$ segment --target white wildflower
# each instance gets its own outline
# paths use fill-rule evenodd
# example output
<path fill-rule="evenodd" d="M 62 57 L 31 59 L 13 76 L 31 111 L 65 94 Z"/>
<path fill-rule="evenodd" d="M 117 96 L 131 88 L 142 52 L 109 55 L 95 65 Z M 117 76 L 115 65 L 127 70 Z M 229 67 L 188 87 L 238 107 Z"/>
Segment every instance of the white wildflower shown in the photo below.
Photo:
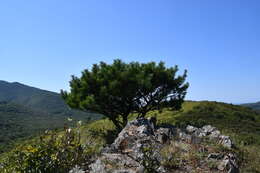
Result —
<path fill-rule="evenodd" d="M 78 121 L 78 125 L 81 126 L 82 125 L 82 121 L 80 121 L 82 120 Z"/>
<path fill-rule="evenodd" d="M 67 131 L 69 133 L 73 130 L 70 128 L 68 128 Z"/>

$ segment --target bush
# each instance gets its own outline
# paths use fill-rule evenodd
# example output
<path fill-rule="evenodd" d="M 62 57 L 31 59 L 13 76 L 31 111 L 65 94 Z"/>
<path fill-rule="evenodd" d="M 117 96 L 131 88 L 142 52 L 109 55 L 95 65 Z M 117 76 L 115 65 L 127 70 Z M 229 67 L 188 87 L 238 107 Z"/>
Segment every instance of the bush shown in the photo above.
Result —
<path fill-rule="evenodd" d="M 19 147 L 12 151 L 4 160 L 0 172 L 7 172 L 36 173 L 62 173 L 67 172 L 75 166 L 84 163 L 88 163 L 90 153 L 88 153 L 88 148 L 80 143 L 81 137 L 79 127 L 74 129 L 66 128 L 63 133 L 58 133 L 57 131 L 53 131 L 45 132 L 47 133 L 39 138 L 36 142 L 32 142 L 33 144 L 28 145 Z"/>

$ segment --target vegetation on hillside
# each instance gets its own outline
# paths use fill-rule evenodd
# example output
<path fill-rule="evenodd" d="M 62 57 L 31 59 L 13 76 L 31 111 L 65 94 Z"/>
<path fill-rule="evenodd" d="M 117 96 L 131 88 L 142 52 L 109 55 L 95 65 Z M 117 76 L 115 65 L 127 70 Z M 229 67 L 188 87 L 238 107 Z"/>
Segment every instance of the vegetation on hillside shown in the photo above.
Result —
<path fill-rule="evenodd" d="M 256 144 L 260 145 L 260 118 L 258 113 L 249 109 L 244 107 L 236 106 L 230 104 L 210 102 L 203 102 L 198 105 L 193 107 L 193 109 L 187 112 L 183 113 L 180 117 L 176 118 L 176 123 L 179 125 L 184 126 L 188 124 L 198 126 L 202 126 L 206 124 L 210 124 L 216 126 L 217 128 L 225 130 L 226 133 L 233 134 L 237 134 L 236 138 L 239 138 L 239 141 L 246 145 L 252 144 Z"/>
<path fill-rule="evenodd" d="M 39 113 L 48 114 L 55 116 L 88 116 L 89 114 L 85 112 L 69 109 L 69 108 L 62 99 L 60 94 L 28 86 L 17 82 L 11 83 L 3 81 L 0 81 L 0 102 L 5 102 L 12 103 L 20 105 L 22 105 L 27 108 Z"/>
<path fill-rule="evenodd" d="M 21 173 L 26 173 L 30 172 L 35 173 L 62 173 L 69 172 L 75 165 L 89 162 L 90 155 L 92 154 L 90 150 L 88 150 L 87 146 L 81 144 L 81 138 L 79 130 L 79 125 L 73 129 L 69 128 L 65 128 L 63 132 L 59 133 L 56 131 L 46 131 L 45 134 L 40 136 L 40 137 L 30 141 L 27 145 L 23 145 L 19 146 L 16 150 L 12 151 L 11 153 L 2 164 L 0 170 L 1 172 L 10 173 L 18 172 Z"/>
<path fill-rule="evenodd" d="M 71 90 L 70 92 L 62 91 L 62 95 L 68 105 L 74 108 L 86 111 L 90 110 L 104 115 L 115 124 L 118 130 L 122 129 L 126 125 L 129 115 L 134 113 L 138 114 L 138 117 L 144 117 L 147 112 L 154 110 L 160 110 L 166 106 L 175 110 L 180 109 L 185 97 L 188 85 L 185 81 L 187 74 L 186 70 L 183 75 L 177 76 L 178 66 L 167 68 L 163 62 L 157 63 L 153 62 L 147 63 L 140 63 L 136 62 L 126 63 L 120 60 L 114 60 L 113 64 L 107 64 L 103 62 L 99 64 L 94 64 L 91 71 L 87 70 L 83 71 L 80 78 L 73 76 L 70 84 Z"/>
<path fill-rule="evenodd" d="M 223 134 L 230 135 L 235 142 L 237 152 L 242 161 L 241 172 L 260 173 L 260 168 L 259 164 L 260 160 L 259 156 L 260 154 L 260 118 L 259 114 L 247 108 L 223 103 L 213 102 L 208 102 L 185 102 L 183 105 L 181 110 L 177 111 L 173 111 L 166 108 L 161 111 L 150 111 L 146 116 L 156 116 L 159 124 L 171 124 L 183 127 L 187 124 L 193 124 L 191 125 L 201 126 L 205 124 L 210 124 L 220 129 Z M 98 120 L 80 127 L 81 137 L 81 146 L 93 146 L 85 148 L 86 151 L 91 151 L 92 154 L 98 154 L 101 148 L 107 144 L 111 143 L 116 137 L 116 129 L 112 122 L 107 119 L 101 119 L 103 120 Z M 14 157 L 13 153 L 19 153 L 22 151 L 20 147 L 18 147 L 11 152 L 2 155 L 2 163 L 6 163 L 6 159 L 10 161 L 6 166 L 13 164 L 18 159 Z M 20 146 L 24 147 L 28 145 L 37 147 L 39 140 L 27 141 L 27 144 L 24 143 Z M 130 115 L 130 119 L 134 119 L 137 115 L 135 114 Z M 59 132 L 59 135 L 64 135 L 64 132 Z M 7 159 L 12 157 L 13 161 Z M 25 161 L 23 167 L 27 167 L 26 166 Z M 78 163 L 80 166 L 82 163 Z M 171 164 L 177 164 L 176 162 Z"/>
<path fill-rule="evenodd" d="M 256 111 L 260 112 L 260 102 L 255 102 L 257 103 L 252 103 L 242 104 L 242 106 L 248 107 L 254 109 L 252 110 L 256 110 Z"/>
<path fill-rule="evenodd" d="M 0 107 L 0 153 L 5 152 L 12 148 L 16 141 L 20 140 L 24 140 L 24 138 L 29 138 L 39 134 L 43 132 L 47 129 L 57 129 L 62 128 L 67 121 L 67 117 L 61 115 L 57 115 L 47 114 L 45 112 L 41 112 L 32 110 L 27 107 L 16 104 L 4 102 L 0 102 Z M 81 120 L 85 122 L 90 120 L 89 116 L 80 115 L 73 116 L 74 121 Z M 101 116 L 96 114 L 96 118 Z"/>
<path fill-rule="evenodd" d="M 79 120 L 86 121 L 93 120 L 101 118 L 101 115 L 89 112 L 84 112 L 76 110 L 71 110 L 64 102 L 59 94 L 27 86 L 16 82 L 12 83 L 0 81 L 0 146 L 0 153 L 4 152 L 10 149 L 17 140 L 22 140 L 22 139 L 37 135 L 47 129 L 62 128 L 68 117 L 73 117 L 74 121 Z"/>

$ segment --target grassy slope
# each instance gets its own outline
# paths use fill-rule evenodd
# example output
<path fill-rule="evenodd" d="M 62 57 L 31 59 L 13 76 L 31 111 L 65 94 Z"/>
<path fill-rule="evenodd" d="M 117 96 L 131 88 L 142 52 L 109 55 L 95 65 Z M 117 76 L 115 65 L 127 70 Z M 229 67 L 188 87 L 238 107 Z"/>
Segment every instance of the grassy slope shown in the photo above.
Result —
<path fill-rule="evenodd" d="M 159 124 L 169 123 L 177 126 L 184 127 L 188 124 L 198 126 L 202 126 L 206 124 L 210 124 L 217 127 L 223 133 L 227 135 L 231 136 L 239 150 L 243 151 L 244 163 L 242 170 L 242 172 L 260 172 L 260 126 L 260 115 L 256 112 L 248 108 L 223 103 L 213 102 L 206 102 L 185 102 L 181 111 L 172 111 L 168 109 L 165 109 L 160 113 L 156 111 L 148 113 L 147 117 L 148 116 L 156 116 Z M 112 142 L 116 135 L 114 131 L 113 132 L 114 128 L 112 123 L 106 119 L 102 119 L 94 122 L 86 126 L 82 127 L 83 135 L 83 141 L 87 141 L 98 144 L 98 147 Z M 134 119 L 133 115 L 130 119 Z"/>
<path fill-rule="evenodd" d="M 243 151 L 244 164 L 241 172 L 260 172 L 260 156 L 260 115 L 253 111 L 247 108 L 243 107 L 226 104 L 222 103 L 212 102 L 184 102 L 182 111 L 173 111 L 165 109 L 161 112 L 153 111 L 155 112 L 151 112 L 146 116 L 156 116 L 159 124 L 169 123 L 183 127 L 188 124 L 199 126 L 206 124 L 210 124 L 217 127 L 225 134 L 230 135 L 235 142 L 239 150 Z M 83 126 L 81 127 L 82 135 L 82 143 L 91 143 L 94 150 L 98 150 L 101 147 L 108 143 L 112 142 L 116 136 L 115 129 L 112 123 L 106 119 L 102 119 Z M 135 118 L 133 114 L 130 118 L 131 119 Z M 27 141 L 27 143 L 32 143 L 32 141 Z"/>
<path fill-rule="evenodd" d="M 245 159 L 243 162 L 243 167 L 241 172 L 260 173 L 260 126 L 260 114 L 248 108 L 234 105 L 216 102 L 210 102 L 204 101 L 202 102 L 184 102 L 182 110 L 178 111 L 172 111 L 168 109 L 165 109 L 161 112 L 155 111 L 149 112 L 147 116 L 156 116 L 159 124 L 171 124 L 176 125 L 180 127 L 184 127 L 188 124 L 194 125 L 199 127 L 208 124 L 215 126 L 224 134 L 231 136 L 239 150 L 244 154 L 240 156 Z M 106 119 L 102 119 L 89 124 L 82 127 L 82 132 L 83 136 L 82 141 L 87 141 L 90 143 L 97 144 L 95 147 L 96 149 L 108 143 L 112 143 L 116 136 L 113 125 L 110 121 Z M 132 119 L 136 116 L 132 115 L 129 119 Z"/>
<path fill-rule="evenodd" d="M 213 102 L 206 102 L 184 102 L 182 110 L 178 111 L 172 111 L 168 109 L 165 109 L 161 112 L 155 111 L 149 112 L 147 116 L 156 116 L 159 124 L 169 123 L 175 125 L 183 127 L 187 125 L 194 125 L 199 127 L 208 124 L 215 126 L 220 129 L 227 134 L 233 135 L 238 134 L 239 142 L 245 145 L 250 144 L 255 144 L 260 145 L 260 115 L 256 112 L 244 107 L 227 104 L 223 103 Z M 86 126 L 85 128 L 94 132 L 99 133 L 104 132 L 107 130 L 112 130 L 113 126 L 111 122 L 106 119 L 102 119 L 94 122 Z M 135 118 L 133 114 L 130 118 L 131 119 Z"/>

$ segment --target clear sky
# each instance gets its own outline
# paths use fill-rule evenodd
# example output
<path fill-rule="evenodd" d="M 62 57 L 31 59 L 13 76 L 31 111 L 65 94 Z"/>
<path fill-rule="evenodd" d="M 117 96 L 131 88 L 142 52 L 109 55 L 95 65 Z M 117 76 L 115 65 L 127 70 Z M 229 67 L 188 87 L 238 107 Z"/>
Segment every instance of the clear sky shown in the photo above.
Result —
<path fill-rule="evenodd" d="M 188 70 L 190 86 L 188 92 L 187 99 L 198 100 L 212 100 L 237 103 L 260 101 L 260 0 L 254 0 L 28 0 L 24 1 L 18 0 L 0 1 L 0 79 L 12 82 L 17 81 L 29 85 L 57 92 L 61 89 L 68 89 L 68 82 L 72 74 L 79 75 L 82 70 L 100 61 L 110 62 L 117 57 L 127 62 L 134 61 L 146 62 L 151 61 L 164 61 L 167 66 L 178 65 L 182 74 L 184 68 Z"/>

